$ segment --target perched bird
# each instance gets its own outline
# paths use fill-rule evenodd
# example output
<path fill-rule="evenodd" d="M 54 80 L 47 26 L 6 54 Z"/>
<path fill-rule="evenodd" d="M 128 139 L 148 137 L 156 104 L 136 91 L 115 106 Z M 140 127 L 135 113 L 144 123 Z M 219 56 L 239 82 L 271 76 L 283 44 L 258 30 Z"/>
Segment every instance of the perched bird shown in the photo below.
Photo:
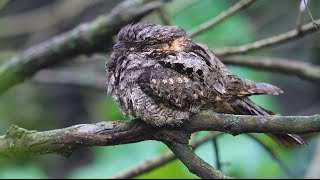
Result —
<path fill-rule="evenodd" d="M 280 88 L 266 83 L 257 83 L 250 80 L 238 77 L 227 69 L 225 65 L 221 62 L 207 46 L 192 41 L 191 39 L 183 29 L 177 26 L 167 26 L 141 22 L 130 24 L 122 28 L 118 34 L 119 40 L 115 45 L 106 66 L 108 71 L 108 93 L 112 95 L 125 115 L 130 115 L 141 119 L 153 126 L 174 125 L 178 125 L 189 119 L 190 115 L 196 113 L 205 108 L 211 108 L 216 112 L 243 115 L 273 115 L 274 113 L 261 107 L 250 100 L 248 96 L 260 94 L 268 94 L 277 95 L 283 92 Z M 267 134 L 281 145 L 290 146 L 301 145 L 305 143 L 298 135 L 292 134 Z"/>

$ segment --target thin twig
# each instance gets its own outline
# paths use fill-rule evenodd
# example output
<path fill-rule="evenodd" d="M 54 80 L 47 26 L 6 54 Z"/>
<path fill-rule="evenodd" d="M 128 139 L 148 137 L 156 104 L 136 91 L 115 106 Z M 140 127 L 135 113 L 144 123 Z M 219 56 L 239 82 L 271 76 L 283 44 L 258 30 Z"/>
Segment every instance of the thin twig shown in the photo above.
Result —
<path fill-rule="evenodd" d="M 193 29 L 188 33 L 190 37 L 195 36 L 216 25 L 237 12 L 238 12 L 248 7 L 256 1 L 254 0 L 242 0 L 236 4 L 228 9 L 224 11 L 214 18 L 200 25 Z"/>
<path fill-rule="evenodd" d="M 213 49 L 213 52 L 218 56 L 223 56 L 236 54 L 245 53 L 250 51 L 259 49 L 272 46 L 279 45 L 286 42 L 299 38 L 316 31 L 317 30 L 312 22 L 307 24 L 306 24 L 301 27 L 301 32 L 296 29 L 289 31 L 285 33 L 281 34 L 268 38 L 264 39 L 251 43 L 245 44 L 240 46 L 221 48 L 217 49 Z M 320 19 L 319 19 L 314 22 L 320 24 Z"/>
<path fill-rule="evenodd" d="M 133 167 L 120 172 L 110 178 L 111 179 L 130 179 L 142 174 L 146 173 L 157 168 L 170 162 L 178 158 L 170 151 L 163 154 L 153 158 L 149 160 L 144 161 L 138 164 Z M 207 136 L 195 141 L 195 142 L 190 145 L 195 149 L 199 147 L 201 145 L 217 137 L 223 133 L 220 132 L 214 132 Z"/>
<path fill-rule="evenodd" d="M 218 146 L 217 138 L 216 138 L 212 140 L 213 148 L 215 153 L 216 161 L 216 168 L 219 170 L 221 170 L 221 166 L 220 157 Z"/>
<path fill-rule="evenodd" d="M 303 1 L 305 0 L 301 0 L 298 14 L 297 21 L 297 29 L 300 33 L 301 29 L 301 28 L 303 20 L 303 16 L 306 8 L 306 4 L 308 3 L 308 0 L 305 2 Z"/>
<path fill-rule="evenodd" d="M 235 56 L 228 56 L 220 59 L 226 64 L 228 64 L 244 66 L 254 68 L 271 71 L 278 72 L 290 75 L 295 75 L 301 78 L 311 81 L 315 82 L 320 83 L 320 66 L 312 65 L 307 63 L 295 61 L 293 60 L 287 60 L 280 58 L 257 56 L 233 55 Z"/>
<path fill-rule="evenodd" d="M 273 149 L 267 144 L 263 141 L 261 140 L 256 136 L 252 134 L 245 134 L 255 141 L 264 148 L 267 153 L 275 160 L 281 169 L 283 169 L 283 171 L 287 174 L 292 177 L 296 177 L 294 173 L 290 171 L 290 170 L 287 166 L 281 159 L 274 150 L 275 149 Z"/>
<path fill-rule="evenodd" d="M 312 21 L 315 28 L 317 29 L 318 23 L 315 22 L 311 13 L 311 12 L 308 7 L 307 0 L 303 0 L 304 2 L 304 4 L 307 10 Z"/>

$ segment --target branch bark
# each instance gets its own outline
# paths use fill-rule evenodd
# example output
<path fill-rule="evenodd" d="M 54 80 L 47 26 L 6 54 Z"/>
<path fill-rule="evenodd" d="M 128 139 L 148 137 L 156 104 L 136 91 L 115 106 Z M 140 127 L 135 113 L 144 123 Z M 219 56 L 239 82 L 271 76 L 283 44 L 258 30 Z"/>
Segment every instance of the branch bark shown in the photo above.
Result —
<path fill-rule="evenodd" d="M 11 38 L 15 36 L 28 34 L 37 32 L 37 31 L 45 29 L 56 25 L 64 20 L 69 19 L 76 16 L 82 12 L 87 8 L 93 5 L 98 2 L 97 0 L 83 1 L 72 0 L 70 1 L 58 1 L 52 5 L 39 8 L 34 10 L 8 16 L 2 17 L 0 19 L 0 24 L 2 24 L 1 32 L 0 34 L 0 38 L 6 38 L 10 37 Z"/>
<path fill-rule="evenodd" d="M 219 170 L 215 169 L 195 154 L 191 147 L 187 144 L 181 143 L 174 141 L 165 141 L 166 144 L 171 150 L 179 159 L 189 170 L 190 172 L 195 174 L 204 179 L 227 179 L 229 178 L 219 171 Z"/>
<path fill-rule="evenodd" d="M 297 26 L 297 30 L 299 31 L 301 30 L 301 26 L 303 21 L 303 17 L 306 7 L 307 2 L 308 4 L 308 0 L 304 1 L 306 0 L 301 0 L 300 3 L 298 15 L 297 20 L 297 24 L 296 22 Z"/>
<path fill-rule="evenodd" d="M 242 0 L 236 4 L 228 9 L 224 11 L 214 18 L 200 25 L 193 29 L 188 33 L 190 37 L 195 36 L 218 24 L 227 18 L 240 11 L 248 7 L 256 1 L 254 0 Z"/>
<path fill-rule="evenodd" d="M 141 121 L 137 120 L 126 122 L 103 122 L 95 124 L 82 124 L 73 126 L 66 128 L 49 131 L 40 132 L 34 131 L 29 131 L 25 129 L 13 126 L 7 131 L 6 135 L 0 136 L 0 154 L 8 156 L 31 155 L 55 153 L 69 156 L 75 150 L 82 147 L 91 146 L 105 146 L 132 143 L 148 140 L 166 141 L 168 140 L 183 143 L 187 143 L 184 135 L 199 131 L 220 131 L 229 133 L 235 135 L 242 133 L 250 133 L 254 132 L 259 133 L 293 133 L 300 134 L 305 133 L 320 132 L 320 115 L 308 116 L 256 116 L 240 115 L 218 114 L 211 111 L 204 111 L 192 117 L 190 121 L 184 123 L 179 127 L 163 127 L 159 128 L 150 126 Z"/>
<path fill-rule="evenodd" d="M 8 62 L 1 65 L 0 68 L 0 94 L 4 92 L 11 87 L 21 82 L 30 77 L 39 70 L 54 64 L 60 63 L 80 54 L 91 54 L 95 52 L 101 52 L 106 50 L 112 46 L 112 36 L 119 32 L 121 27 L 129 23 L 140 20 L 144 16 L 163 5 L 163 1 L 147 1 L 147 3 L 143 0 L 127 0 L 116 6 L 110 13 L 101 16 L 89 23 L 83 24 L 69 31 L 30 48 L 22 52 Z"/>
<path fill-rule="evenodd" d="M 149 160 L 144 161 L 131 168 L 125 170 L 118 173 L 110 178 L 111 179 L 130 179 L 142 174 L 148 172 L 157 168 L 174 160 L 178 158 L 170 151 L 168 152 L 163 154 Z M 191 143 L 192 148 L 195 149 L 199 147 L 201 145 L 221 135 L 221 132 L 214 132 L 209 135 L 198 140 L 193 143 Z"/>
<path fill-rule="evenodd" d="M 233 56 L 228 56 L 222 59 L 223 63 L 227 64 L 238 65 L 259 69 L 266 70 L 283 73 L 290 75 L 295 75 L 301 78 L 311 81 L 315 82 L 320 83 L 320 66 L 312 65 L 307 63 L 290 60 L 287 60 L 279 58 L 256 56 L 235 55 Z"/>
<path fill-rule="evenodd" d="M 218 56 L 225 56 L 229 55 L 240 54 L 259 49 L 272 46 L 278 45 L 304 36 L 313 32 L 317 30 L 319 30 L 319 27 L 318 29 L 314 26 L 314 23 L 319 24 L 320 23 L 320 19 L 317 19 L 313 24 L 313 22 L 303 25 L 300 29 L 300 30 L 295 29 L 282 34 L 277 35 L 269 38 L 264 39 L 251 43 L 245 44 L 240 46 L 221 48 L 217 49 L 213 49 L 213 52 Z"/>

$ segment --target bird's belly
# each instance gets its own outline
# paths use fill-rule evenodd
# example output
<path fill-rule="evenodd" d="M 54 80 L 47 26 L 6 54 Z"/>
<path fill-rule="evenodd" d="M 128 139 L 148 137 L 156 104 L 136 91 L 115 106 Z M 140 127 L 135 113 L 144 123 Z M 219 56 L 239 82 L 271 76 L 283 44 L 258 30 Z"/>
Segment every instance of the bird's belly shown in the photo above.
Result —
<path fill-rule="evenodd" d="M 142 120 L 143 120 L 149 124 L 154 126 L 171 125 L 179 125 L 185 120 L 189 119 L 190 112 L 186 111 L 182 111 L 174 109 L 167 107 L 162 104 L 157 103 L 150 97 L 144 93 L 141 89 L 138 84 L 131 84 L 125 89 L 123 89 L 123 92 L 118 93 L 123 95 L 117 97 L 117 98 L 122 111 L 124 114 L 133 116 Z"/>

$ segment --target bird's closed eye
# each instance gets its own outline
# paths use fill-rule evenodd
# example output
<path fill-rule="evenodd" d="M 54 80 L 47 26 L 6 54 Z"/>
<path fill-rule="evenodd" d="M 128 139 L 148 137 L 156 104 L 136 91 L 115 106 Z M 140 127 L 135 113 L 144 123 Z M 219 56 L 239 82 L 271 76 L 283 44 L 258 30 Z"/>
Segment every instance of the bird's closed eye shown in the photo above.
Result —
<path fill-rule="evenodd" d="M 148 46 L 154 46 L 158 44 L 158 42 L 154 40 L 150 40 L 152 41 L 149 41 L 145 44 Z"/>

